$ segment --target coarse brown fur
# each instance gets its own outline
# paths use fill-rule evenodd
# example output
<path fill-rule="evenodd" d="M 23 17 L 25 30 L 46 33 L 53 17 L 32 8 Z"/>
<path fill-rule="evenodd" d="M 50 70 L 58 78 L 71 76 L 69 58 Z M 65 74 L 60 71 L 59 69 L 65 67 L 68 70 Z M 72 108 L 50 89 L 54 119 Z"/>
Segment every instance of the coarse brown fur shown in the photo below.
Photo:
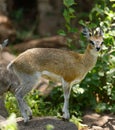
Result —
<path fill-rule="evenodd" d="M 22 100 L 25 94 L 29 92 L 32 88 L 34 86 L 35 86 L 41 76 L 42 76 L 51 80 L 56 81 L 62 82 L 63 92 L 64 90 L 64 95 L 63 118 L 65 119 L 69 119 L 70 115 L 68 110 L 69 104 L 69 97 L 71 88 L 73 84 L 81 82 L 86 75 L 95 65 L 97 60 L 98 54 L 98 53 L 101 49 L 101 44 L 102 46 L 103 39 L 101 31 L 96 35 L 91 36 L 89 35 L 89 31 L 85 28 L 84 32 L 90 42 L 87 47 L 84 53 L 82 54 L 76 52 L 64 50 L 49 48 L 36 48 L 30 49 L 21 54 L 14 60 L 8 65 L 8 69 L 16 74 L 20 80 L 20 85 L 17 90 L 16 92 L 16 96 L 18 101 L 21 112 L 25 122 L 27 122 L 32 114 L 30 109 L 23 100 Z"/>

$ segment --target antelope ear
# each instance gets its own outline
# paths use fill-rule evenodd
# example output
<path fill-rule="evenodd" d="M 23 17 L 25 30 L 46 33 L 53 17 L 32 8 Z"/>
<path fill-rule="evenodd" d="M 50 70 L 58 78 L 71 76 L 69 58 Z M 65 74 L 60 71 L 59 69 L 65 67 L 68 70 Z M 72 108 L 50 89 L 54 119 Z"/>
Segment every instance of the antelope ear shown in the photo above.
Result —
<path fill-rule="evenodd" d="M 100 28 L 100 36 L 104 37 L 103 36 L 104 34 L 102 30 Z"/>
<path fill-rule="evenodd" d="M 83 35 L 87 38 L 88 38 L 92 35 L 91 34 L 88 29 L 89 28 L 83 27 L 82 32 Z"/>
<path fill-rule="evenodd" d="M 96 35 L 104 37 L 103 36 L 103 32 L 100 28 L 96 28 Z"/>
<path fill-rule="evenodd" d="M 4 40 L 2 44 L 2 48 L 4 48 L 8 43 L 8 39 L 7 39 L 5 40 Z"/>

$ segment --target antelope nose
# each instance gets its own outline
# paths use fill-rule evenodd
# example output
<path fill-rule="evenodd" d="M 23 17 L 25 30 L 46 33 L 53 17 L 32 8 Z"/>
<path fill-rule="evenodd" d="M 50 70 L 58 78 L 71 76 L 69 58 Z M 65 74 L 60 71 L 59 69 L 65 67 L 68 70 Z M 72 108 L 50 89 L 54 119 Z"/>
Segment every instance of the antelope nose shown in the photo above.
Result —
<path fill-rule="evenodd" d="M 100 49 L 100 47 L 96 47 L 96 50 L 99 51 Z"/>

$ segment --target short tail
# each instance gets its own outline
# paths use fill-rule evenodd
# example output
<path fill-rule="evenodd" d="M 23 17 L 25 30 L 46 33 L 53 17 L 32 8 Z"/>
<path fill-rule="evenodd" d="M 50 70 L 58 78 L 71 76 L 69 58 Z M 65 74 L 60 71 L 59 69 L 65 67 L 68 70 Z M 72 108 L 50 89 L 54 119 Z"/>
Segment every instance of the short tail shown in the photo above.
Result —
<path fill-rule="evenodd" d="M 13 71 L 13 61 L 11 61 L 7 66 L 7 70 L 9 71 Z"/>

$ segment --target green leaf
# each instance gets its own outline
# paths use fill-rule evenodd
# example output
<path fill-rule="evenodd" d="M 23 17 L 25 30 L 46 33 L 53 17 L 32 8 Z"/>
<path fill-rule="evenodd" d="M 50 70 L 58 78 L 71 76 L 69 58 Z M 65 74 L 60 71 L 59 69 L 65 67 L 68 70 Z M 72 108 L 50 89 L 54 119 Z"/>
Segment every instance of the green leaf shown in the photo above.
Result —
<path fill-rule="evenodd" d="M 66 32 L 64 30 L 60 29 L 59 31 L 58 29 L 58 34 L 62 36 L 66 36 Z"/>
<path fill-rule="evenodd" d="M 98 103 L 96 107 L 96 112 L 99 113 L 104 112 L 106 110 L 107 106 L 107 104 L 105 103 Z"/>
<path fill-rule="evenodd" d="M 85 22 L 82 20 L 80 20 L 79 23 L 80 25 L 85 26 L 86 26 Z"/>
<path fill-rule="evenodd" d="M 110 0 L 110 2 L 115 2 L 115 0 Z"/>
<path fill-rule="evenodd" d="M 69 8 L 69 13 L 71 14 L 75 13 L 75 10 L 73 8 Z"/>
<path fill-rule="evenodd" d="M 67 8 L 75 4 L 75 1 L 73 0 L 64 0 L 64 4 Z"/>
<path fill-rule="evenodd" d="M 49 123 L 46 127 L 46 130 L 54 130 L 54 126 L 50 124 Z"/>

